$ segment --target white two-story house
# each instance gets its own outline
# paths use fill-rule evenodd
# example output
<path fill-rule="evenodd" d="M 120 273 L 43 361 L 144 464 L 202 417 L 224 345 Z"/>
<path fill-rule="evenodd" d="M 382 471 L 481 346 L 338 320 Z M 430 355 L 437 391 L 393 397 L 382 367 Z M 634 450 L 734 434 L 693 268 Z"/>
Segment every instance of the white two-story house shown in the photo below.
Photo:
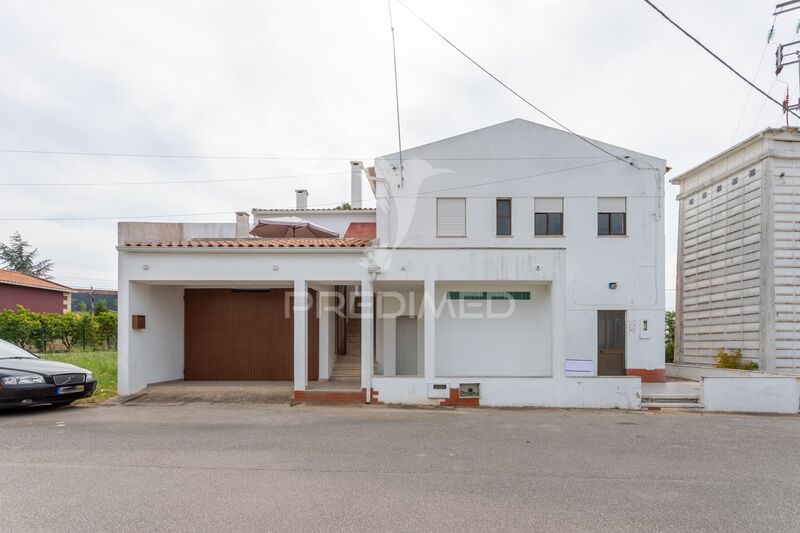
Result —
<path fill-rule="evenodd" d="M 642 381 L 664 381 L 664 273 L 663 160 L 518 119 L 403 151 L 376 159 L 373 167 L 351 162 L 353 198 L 349 209 L 309 209 L 306 191 L 298 190 L 296 210 L 255 209 L 240 213 L 232 224 L 119 224 L 120 346 L 119 389 L 124 395 L 169 380 L 290 381 L 299 400 L 459 405 L 596 407 L 639 408 Z M 376 208 L 364 208 L 362 185 L 374 195 Z"/>

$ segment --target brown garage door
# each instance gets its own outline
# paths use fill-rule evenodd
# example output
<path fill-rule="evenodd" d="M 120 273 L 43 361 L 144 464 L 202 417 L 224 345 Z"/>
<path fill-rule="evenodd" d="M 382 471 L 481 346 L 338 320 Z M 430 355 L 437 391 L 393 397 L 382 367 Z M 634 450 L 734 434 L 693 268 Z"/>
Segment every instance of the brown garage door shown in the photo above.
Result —
<path fill-rule="evenodd" d="M 224 380 L 291 381 L 293 377 L 293 322 L 291 308 L 286 312 L 287 289 L 252 290 L 205 289 L 185 289 L 185 351 L 184 380 Z M 318 380 L 318 321 L 314 307 L 309 312 L 309 380 Z M 314 301 L 317 295 L 311 290 Z"/>

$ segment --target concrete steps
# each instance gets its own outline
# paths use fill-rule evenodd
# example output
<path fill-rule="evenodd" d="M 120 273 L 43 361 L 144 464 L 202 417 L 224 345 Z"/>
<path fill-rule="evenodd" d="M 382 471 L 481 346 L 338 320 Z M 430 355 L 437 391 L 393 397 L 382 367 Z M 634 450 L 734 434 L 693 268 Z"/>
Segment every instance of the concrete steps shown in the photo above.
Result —
<path fill-rule="evenodd" d="M 699 395 L 691 394 L 660 394 L 656 395 L 643 395 L 641 404 L 643 409 L 649 409 L 653 410 L 660 409 L 703 409 L 703 405 L 700 401 Z"/>
<path fill-rule="evenodd" d="M 338 382 L 360 382 L 361 378 L 361 321 L 352 319 L 347 322 L 345 338 L 346 343 L 346 354 L 337 356 L 331 376 L 330 380 Z"/>

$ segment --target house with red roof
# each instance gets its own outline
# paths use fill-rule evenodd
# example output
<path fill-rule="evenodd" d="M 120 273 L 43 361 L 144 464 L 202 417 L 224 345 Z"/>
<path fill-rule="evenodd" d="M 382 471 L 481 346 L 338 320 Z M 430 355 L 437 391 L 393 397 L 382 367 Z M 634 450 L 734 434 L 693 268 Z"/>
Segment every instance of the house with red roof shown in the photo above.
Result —
<path fill-rule="evenodd" d="M 12 270 L 0 269 L 0 310 L 10 309 L 15 310 L 20 305 L 31 311 L 53 313 L 62 313 L 70 311 L 73 289 L 54 282 Z"/>
<path fill-rule="evenodd" d="M 664 160 L 523 120 L 516 119 L 374 159 L 374 166 L 350 161 L 350 201 L 337 207 L 308 205 L 308 190 L 297 189 L 294 209 L 255 208 L 224 224 L 123 222 L 118 226 L 119 288 L 119 391 L 129 395 L 161 381 L 252 381 L 290 384 L 298 401 L 448 405 L 582 407 L 640 409 L 643 381 L 664 381 Z M 366 207 L 361 189 L 371 192 L 375 207 Z"/>

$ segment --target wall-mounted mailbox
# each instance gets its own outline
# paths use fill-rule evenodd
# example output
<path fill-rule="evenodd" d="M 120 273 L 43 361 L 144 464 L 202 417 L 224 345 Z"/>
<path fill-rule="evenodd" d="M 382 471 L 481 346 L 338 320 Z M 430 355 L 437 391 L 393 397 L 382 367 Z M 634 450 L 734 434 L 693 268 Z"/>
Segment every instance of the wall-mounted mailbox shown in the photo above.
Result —
<path fill-rule="evenodd" d="M 145 329 L 145 315 L 132 315 L 132 329 L 137 330 Z"/>
<path fill-rule="evenodd" d="M 480 398 L 480 383 L 463 383 L 459 385 L 459 398 Z"/>

